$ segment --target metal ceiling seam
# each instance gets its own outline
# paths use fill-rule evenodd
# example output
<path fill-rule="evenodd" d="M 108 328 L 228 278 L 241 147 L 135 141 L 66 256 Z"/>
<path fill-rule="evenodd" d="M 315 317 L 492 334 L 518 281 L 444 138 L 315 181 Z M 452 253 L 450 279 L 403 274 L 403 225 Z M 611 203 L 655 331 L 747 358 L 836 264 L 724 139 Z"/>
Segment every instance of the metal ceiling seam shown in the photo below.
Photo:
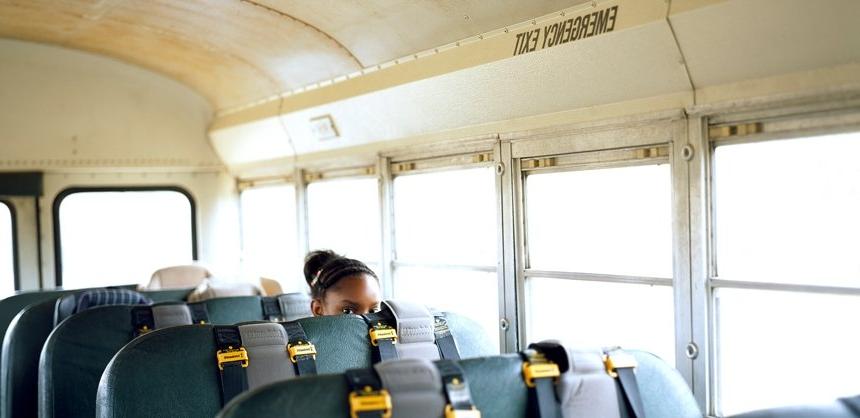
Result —
<path fill-rule="evenodd" d="M 365 66 L 352 51 L 349 50 L 346 46 L 333 36 L 314 25 L 306 21 L 272 7 L 257 2 L 253 0 L 240 0 L 240 1 L 292 20 L 308 27 L 316 31 L 332 41 L 340 48 L 344 50 L 349 56 L 360 68 L 364 68 Z"/>

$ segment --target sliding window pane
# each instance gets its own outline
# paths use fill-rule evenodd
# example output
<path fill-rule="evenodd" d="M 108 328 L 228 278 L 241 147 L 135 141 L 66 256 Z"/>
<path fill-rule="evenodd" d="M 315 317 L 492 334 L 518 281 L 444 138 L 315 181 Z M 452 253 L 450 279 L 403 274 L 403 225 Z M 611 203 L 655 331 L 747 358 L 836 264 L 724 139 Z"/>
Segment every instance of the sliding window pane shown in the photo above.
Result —
<path fill-rule="evenodd" d="M 96 192 L 77 192 L 63 198 L 59 207 L 59 220 L 63 287 L 71 289 L 147 282 L 154 271 L 160 268 L 193 262 L 191 201 L 183 194 L 175 191 L 102 191 Z"/>
<path fill-rule="evenodd" d="M 647 285 L 581 281 L 567 279 L 535 278 L 527 279 L 527 339 L 529 343 L 549 339 L 556 339 L 575 346 L 595 347 L 618 346 L 649 351 L 659 356 L 670 364 L 674 364 L 674 339 L 673 292 L 671 287 Z"/>
<path fill-rule="evenodd" d="M 860 165 L 856 162 L 860 151 L 860 132 L 819 137 L 722 146 L 716 148 L 714 156 L 714 178 L 717 266 L 717 275 L 721 279 L 860 287 L 860 195 Z"/>
<path fill-rule="evenodd" d="M 14 294 L 15 290 L 14 263 L 14 247 L 13 224 L 14 220 L 12 212 L 5 202 L 0 202 L 0 298 Z"/>
<path fill-rule="evenodd" d="M 526 182 L 526 212 L 530 269 L 668 278 L 672 276 L 671 178 L 668 164 L 528 175 Z"/>
<path fill-rule="evenodd" d="M 455 312 L 478 322 L 484 329 L 489 339 L 486 343 L 498 349 L 499 337 L 497 274 L 493 272 L 469 271 L 457 269 L 450 269 L 407 267 L 398 267 L 395 271 L 394 297 L 398 299 L 412 300 L 445 311 Z"/>
<path fill-rule="evenodd" d="M 394 183 L 394 209 L 397 259 L 402 261 L 430 263 L 495 266 L 497 258 L 495 175 L 491 167 L 395 177 Z"/>
<path fill-rule="evenodd" d="M 369 263 L 378 263 L 381 251 L 381 243 L 378 181 L 374 178 L 366 179 L 348 179 L 317 182 L 308 185 L 309 240 L 311 249 L 330 249 L 340 254 Z"/>
<path fill-rule="evenodd" d="M 719 389 L 721 413 L 729 415 L 751 410 L 787 405 L 830 402 L 837 397 L 855 395 L 860 392 L 855 371 L 860 370 L 860 335 L 857 331 L 857 320 L 860 316 L 860 296 L 812 294 L 738 289 L 717 289 L 715 306 L 718 316 Z"/>
<path fill-rule="evenodd" d="M 296 205 L 295 190 L 292 185 L 279 185 L 249 189 L 242 192 L 241 197 L 242 241 L 243 270 L 246 276 L 253 278 L 266 277 L 278 280 L 285 292 L 307 291 L 307 287 L 301 273 L 298 257 L 296 221 Z"/>

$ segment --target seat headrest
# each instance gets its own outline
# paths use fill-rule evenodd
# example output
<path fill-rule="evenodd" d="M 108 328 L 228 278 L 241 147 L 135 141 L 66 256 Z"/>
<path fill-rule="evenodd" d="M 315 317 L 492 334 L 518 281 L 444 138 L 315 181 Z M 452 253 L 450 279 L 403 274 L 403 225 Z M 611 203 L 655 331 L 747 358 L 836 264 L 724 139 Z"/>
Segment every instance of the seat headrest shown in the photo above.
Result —
<path fill-rule="evenodd" d="M 177 289 L 195 287 L 202 283 L 206 278 L 211 277 L 211 273 L 204 267 L 197 265 L 180 265 L 159 269 L 152 274 L 150 281 L 142 290 Z"/>
<path fill-rule="evenodd" d="M 69 295 L 66 295 L 58 299 L 55 306 L 54 321 L 54 326 L 58 325 L 63 320 L 74 314 L 94 307 L 112 305 L 140 305 L 151 304 L 152 300 L 145 296 L 135 291 L 124 289 L 104 288 L 106 289 L 92 289 Z"/>

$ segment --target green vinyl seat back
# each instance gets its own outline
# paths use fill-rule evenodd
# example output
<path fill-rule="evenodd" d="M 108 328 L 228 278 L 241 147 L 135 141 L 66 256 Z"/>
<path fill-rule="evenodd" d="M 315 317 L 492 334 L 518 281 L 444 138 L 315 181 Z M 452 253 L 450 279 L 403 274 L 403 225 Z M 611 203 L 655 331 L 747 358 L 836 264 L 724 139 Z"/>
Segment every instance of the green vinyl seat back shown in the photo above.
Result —
<path fill-rule="evenodd" d="M 2 367 L 0 367 L 0 404 L 2 408 L 0 414 L 3 418 L 24 417 L 35 417 L 37 413 L 37 384 L 39 357 L 43 344 L 53 329 L 55 299 L 48 299 L 31 305 L 20 312 L 13 320 L 5 336 L 2 348 Z"/>
<path fill-rule="evenodd" d="M 170 289 L 160 290 L 140 291 L 138 292 L 147 297 L 155 303 L 175 301 L 185 301 L 193 289 L 194 288 L 185 288 L 183 289 Z"/>
<path fill-rule="evenodd" d="M 60 296 L 69 292 L 64 290 L 47 290 L 45 291 L 24 291 L 0 300 L 0 339 L 4 338 L 10 324 L 18 313 L 28 306 L 34 304 L 44 301 L 49 300 L 53 301 Z M 3 363 L 0 363 L 1 368 Z"/>
<path fill-rule="evenodd" d="M 44 344 L 39 362 L 38 395 L 38 413 L 40 417 L 91 417 L 95 412 L 95 399 L 99 381 L 104 370 L 111 358 L 136 335 L 137 331 L 133 325 L 131 313 L 140 306 L 130 305 L 114 305 L 98 307 L 78 313 L 68 318 L 56 327 Z M 248 296 L 208 300 L 197 304 L 205 304 L 208 313 L 209 323 L 226 324 L 263 319 L 261 298 L 257 296 Z M 150 377 L 132 385 L 150 382 Z"/>
<path fill-rule="evenodd" d="M 99 385 L 96 417 L 153 417 L 157 416 L 212 417 L 222 408 L 221 390 L 213 326 L 182 326 L 157 331 L 136 339 L 120 350 L 108 366 Z M 295 321 L 301 324 L 308 340 L 316 346 L 316 370 L 321 375 L 341 372 L 353 368 L 370 367 L 374 358 L 368 335 L 368 325 L 361 317 L 352 315 L 333 316 L 304 318 Z M 462 357 L 474 357 L 493 354 L 494 346 L 477 323 L 467 318 L 451 313 L 445 313 L 447 321 Z M 255 361 L 254 355 L 249 355 L 252 367 Z"/>
<path fill-rule="evenodd" d="M 319 418 L 340 418 L 350 416 L 349 395 L 350 390 L 344 375 L 327 375 L 277 382 L 239 395 L 222 410 L 218 418 L 245 418 L 275 416 L 286 418 L 314 417 Z M 523 379 L 523 359 L 517 354 L 458 360 L 471 395 L 471 400 L 484 418 L 537 418 L 528 411 L 529 396 L 527 387 Z M 646 418 L 703 418 L 692 394 L 679 374 L 669 366 L 651 354 L 637 351 L 629 351 L 638 361 L 637 376 Z M 440 400 L 436 405 L 438 410 L 423 410 L 418 413 L 414 410 L 398 410 L 397 388 L 386 387 L 393 399 L 392 418 L 408 418 L 443 417 L 445 400 L 440 382 L 437 396 Z M 570 387 L 571 396 L 566 402 L 573 404 L 587 402 L 589 385 L 581 384 Z M 593 417 L 608 418 L 604 415 L 573 415 L 569 404 L 561 416 L 565 418 Z M 417 399 L 417 395 L 401 388 L 401 392 L 407 397 L 401 406 Z M 375 368 L 386 367 L 391 369 L 393 365 L 383 363 Z"/>

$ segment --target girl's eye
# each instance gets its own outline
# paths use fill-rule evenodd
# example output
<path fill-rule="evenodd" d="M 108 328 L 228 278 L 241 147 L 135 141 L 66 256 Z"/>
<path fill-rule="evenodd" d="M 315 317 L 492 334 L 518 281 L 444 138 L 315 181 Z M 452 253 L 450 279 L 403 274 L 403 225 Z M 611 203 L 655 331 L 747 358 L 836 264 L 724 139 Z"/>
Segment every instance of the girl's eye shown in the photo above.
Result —
<path fill-rule="evenodd" d="M 351 315 L 349 314 L 354 314 L 354 310 L 351 308 L 346 307 L 348 308 L 342 308 L 342 314 Z"/>

